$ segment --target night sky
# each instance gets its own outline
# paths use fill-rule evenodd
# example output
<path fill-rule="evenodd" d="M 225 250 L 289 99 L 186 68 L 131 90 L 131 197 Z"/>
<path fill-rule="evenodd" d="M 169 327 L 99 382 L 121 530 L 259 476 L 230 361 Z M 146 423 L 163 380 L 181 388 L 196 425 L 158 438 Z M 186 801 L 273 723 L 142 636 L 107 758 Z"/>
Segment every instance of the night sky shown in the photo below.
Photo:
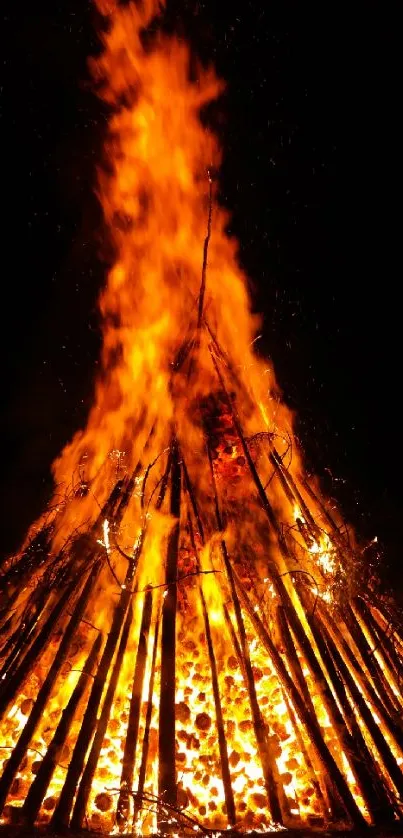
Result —
<path fill-rule="evenodd" d="M 338 500 L 344 513 L 364 541 L 378 535 L 384 552 L 385 577 L 401 592 L 400 545 L 402 451 L 400 398 L 402 317 L 400 308 L 401 256 L 398 245 L 401 192 L 398 73 L 397 5 L 380 3 L 292 3 L 287 0 L 225 1 L 168 0 L 167 27 L 188 38 L 203 60 L 213 62 L 227 82 L 227 92 L 208 115 L 221 138 L 226 153 L 220 183 L 222 201 L 233 213 L 231 229 L 240 242 L 240 259 L 251 280 L 255 308 L 265 314 L 260 349 L 272 357 L 285 398 L 299 416 L 297 431 L 306 452 L 308 465 L 322 477 L 324 489 Z M 74 0 L 29 3 L 4 0 L 1 25 L 5 38 L 0 126 L 7 146 L 2 156 L 2 241 L 1 371 L 2 375 L 1 460 L 1 550 L 15 549 L 32 519 L 41 511 L 51 490 L 49 464 L 84 419 L 90 403 L 100 344 L 96 299 L 107 270 L 99 255 L 103 224 L 93 189 L 106 123 L 104 106 L 91 93 L 85 59 L 98 48 L 92 5 Z"/>

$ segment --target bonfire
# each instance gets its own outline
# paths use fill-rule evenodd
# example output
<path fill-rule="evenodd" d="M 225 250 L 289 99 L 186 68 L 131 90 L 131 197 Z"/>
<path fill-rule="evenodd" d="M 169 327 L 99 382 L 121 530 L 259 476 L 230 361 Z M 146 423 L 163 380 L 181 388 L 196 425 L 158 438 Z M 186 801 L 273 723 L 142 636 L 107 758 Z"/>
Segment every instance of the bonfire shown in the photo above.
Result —
<path fill-rule="evenodd" d="M 224 89 L 212 69 L 190 74 L 190 52 L 185 42 L 163 35 L 155 19 L 161 7 L 157 0 L 123 6 L 100 0 L 103 50 L 91 63 L 95 88 L 111 111 L 97 188 L 115 258 L 99 300 L 103 326 L 102 365 L 86 427 L 77 433 L 53 465 L 55 492 L 48 509 L 32 526 L 20 551 L 2 562 L 0 628 L 0 813 L 5 825 L 93 830 L 102 834 L 215 833 L 225 830 L 269 832 L 294 827 L 357 827 L 401 822 L 403 786 L 403 637 L 394 601 L 381 594 L 369 563 L 336 509 L 322 497 L 317 481 L 306 474 L 290 411 L 281 400 L 271 364 L 254 352 L 259 319 L 252 314 L 246 279 L 238 265 L 236 242 L 227 235 L 228 218 L 216 199 L 216 174 L 221 159 L 217 141 L 200 117 L 202 109 Z"/>

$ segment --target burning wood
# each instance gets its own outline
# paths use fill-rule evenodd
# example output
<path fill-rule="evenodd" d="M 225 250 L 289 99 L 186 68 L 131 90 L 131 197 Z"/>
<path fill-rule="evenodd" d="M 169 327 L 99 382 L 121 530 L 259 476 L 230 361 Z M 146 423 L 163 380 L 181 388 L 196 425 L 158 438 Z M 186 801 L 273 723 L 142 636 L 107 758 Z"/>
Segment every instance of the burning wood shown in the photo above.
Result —
<path fill-rule="evenodd" d="M 100 11 L 110 18 L 104 32 L 104 51 L 92 66 L 101 95 L 111 106 L 108 173 L 100 175 L 100 197 L 117 258 L 99 302 L 104 319 L 103 368 L 86 428 L 73 439 L 53 466 L 58 490 L 48 511 L 33 526 L 19 554 L 2 562 L 0 625 L 0 809 L 3 823 L 94 829 L 101 833 L 273 830 L 281 826 L 355 826 L 402 821 L 403 773 L 403 635 L 395 606 L 371 584 L 362 590 L 363 555 L 304 473 L 289 414 L 278 397 L 272 369 L 252 352 L 256 323 L 250 313 L 246 285 L 225 230 L 227 218 L 215 201 L 212 171 L 219 157 L 216 141 L 200 122 L 199 110 L 223 88 L 211 72 L 201 73 L 197 86 L 189 81 L 187 46 L 153 33 L 145 48 L 141 36 L 160 4 L 113 6 L 98 0 Z"/>

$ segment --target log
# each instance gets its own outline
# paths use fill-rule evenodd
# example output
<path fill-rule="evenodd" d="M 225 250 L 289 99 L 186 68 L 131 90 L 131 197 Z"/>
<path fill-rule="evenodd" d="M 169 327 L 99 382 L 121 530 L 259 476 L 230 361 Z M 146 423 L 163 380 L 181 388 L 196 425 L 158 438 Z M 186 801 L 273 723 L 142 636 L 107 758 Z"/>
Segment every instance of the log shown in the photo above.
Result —
<path fill-rule="evenodd" d="M 213 691 L 220 758 L 221 772 L 224 789 L 224 794 L 227 811 L 228 825 L 234 827 L 236 819 L 235 806 L 229 767 L 228 753 L 220 695 L 217 666 L 212 637 L 212 635 L 206 602 L 204 595 L 201 578 L 199 578 L 199 591 L 201 600 L 205 631 L 210 665 Z M 189 515 L 189 527 L 192 545 L 196 558 L 198 571 L 200 571 L 200 563 L 191 520 Z"/>
<path fill-rule="evenodd" d="M 24 653 L 29 646 L 32 639 L 32 629 L 36 626 L 38 622 L 50 592 L 46 592 L 42 606 L 40 601 L 36 610 L 33 606 L 29 614 L 29 604 L 27 603 L 19 617 L 19 620 L 13 619 L 14 615 L 9 619 L 7 629 L 11 629 L 13 621 L 16 627 L 8 637 L 0 652 L 0 658 L 6 658 L 1 669 L 0 679 L 2 674 L 5 676 L 10 675 L 13 665 L 16 661 L 20 661 Z M 35 605 L 35 600 L 36 590 L 30 599 L 33 599 L 33 605 Z"/>
<path fill-rule="evenodd" d="M 78 783 L 84 767 L 85 758 L 96 728 L 98 711 L 110 667 L 117 645 L 123 624 L 129 605 L 131 594 L 130 587 L 134 570 L 132 564 L 127 570 L 125 582 L 126 586 L 122 591 L 118 602 L 114 610 L 111 627 L 94 680 L 86 709 L 62 790 L 51 820 L 51 825 L 55 830 L 67 826 Z"/>
<path fill-rule="evenodd" d="M 229 408 L 235 429 L 238 435 L 243 451 L 246 460 L 257 490 L 260 501 L 268 519 L 279 540 L 279 544 L 284 542 L 279 525 L 273 509 L 268 499 L 265 491 L 258 475 L 257 470 L 250 453 L 248 445 L 242 430 L 239 418 L 235 410 L 226 388 L 223 377 L 213 354 L 211 352 L 211 356 L 214 367 Z"/>
<path fill-rule="evenodd" d="M 284 647 L 285 656 L 290 670 L 293 681 L 299 690 L 301 695 L 310 714 L 315 718 L 316 714 L 296 650 L 283 607 L 279 606 L 277 610 L 277 614 L 280 637 Z M 312 772 L 312 781 L 318 796 L 322 800 L 327 818 L 329 809 L 337 817 L 340 813 L 340 799 L 334 795 L 334 788 L 332 784 L 327 782 L 327 774 L 321 771 L 321 765 L 316 759 L 316 774 L 307 751 L 301 734 L 286 692 L 283 692 L 287 705 L 292 712 L 292 718 L 294 729 L 307 764 Z M 320 779 L 324 784 L 326 799 L 320 785 Z"/>
<path fill-rule="evenodd" d="M 345 778 L 337 765 L 324 740 L 317 720 L 306 707 L 304 700 L 288 673 L 285 665 L 278 651 L 260 618 L 252 606 L 241 582 L 235 572 L 235 579 L 242 602 L 257 633 L 268 652 L 278 677 L 287 693 L 296 711 L 301 722 L 306 728 L 307 733 L 327 773 L 343 803 L 345 810 L 354 826 L 361 829 L 366 829 L 367 825 L 365 820 L 353 797 Z"/>
<path fill-rule="evenodd" d="M 197 528 L 201 539 L 204 545 L 205 540 L 204 535 L 204 529 L 202 521 L 200 516 L 195 494 L 194 489 L 191 482 L 185 461 L 182 456 L 182 470 L 183 468 L 185 486 L 189 496 L 193 512 L 197 524 Z M 194 536 L 193 528 L 191 531 Z"/>
<path fill-rule="evenodd" d="M 0 657 L 4 657 L 9 653 L 2 666 L 0 674 L 0 681 L 10 677 L 16 670 L 23 657 L 33 640 L 36 629 L 40 628 L 40 619 L 45 610 L 46 603 L 58 588 L 57 585 L 48 586 L 44 584 L 40 584 L 39 589 L 35 588 L 30 598 L 21 615 L 16 628 L 1 650 Z"/>
<path fill-rule="evenodd" d="M 137 790 L 134 799 L 133 824 L 135 824 L 138 814 L 142 806 L 148 759 L 150 730 L 153 710 L 153 698 L 157 655 L 160 624 L 160 613 L 158 613 L 156 619 L 155 631 L 152 655 L 151 669 L 148 692 L 144 734 L 142 746 L 142 756 L 139 770 Z"/>
<path fill-rule="evenodd" d="M 228 554 L 225 540 L 223 538 L 220 543 L 221 552 L 233 603 L 240 642 L 239 650 L 242 660 L 242 667 L 248 692 L 255 735 L 272 819 L 279 824 L 284 824 L 284 815 L 288 815 L 288 807 L 282 787 L 278 782 L 278 775 L 276 763 L 271 754 L 267 739 L 265 724 L 259 708 L 243 619 L 231 565 Z M 224 529 L 219 503 L 211 452 L 208 446 L 208 454 L 218 530 L 223 533 Z"/>
<path fill-rule="evenodd" d="M 145 595 L 144 600 L 134 674 L 127 731 L 124 749 L 120 785 L 121 790 L 118 800 L 116 817 L 119 826 L 125 825 L 128 819 L 129 811 L 129 792 L 132 787 L 140 717 L 141 701 L 147 656 L 149 634 L 151 622 L 153 600 L 152 591 L 148 590 Z"/>
<path fill-rule="evenodd" d="M 244 454 L 263 509 L 269 523 L 276 535 L 279 548 L 287 569 L 290 562 L 295 560 L 286 542 L 274 511 L 269 501 L 253 460 L 237 414 L 226 389 L 224 381 L 215 359 L 211 352 L 212 361 L 226 399 L 232 417 L 233 423 L 241 443 Z M 300 623 L 300 619 L 295 610 L 290 596 L 282 578 L 279 574 L 276 564 L 269 555 L 265 555 L 270 578 L 276 593 L 288 613 L 294 613 L 300 627 L 300 631 L 305 634 L 305 627 Z M 215 501 L 216 516 L 217 514 L 217 501 Z M 212 462 L 210 462 L 210 470 L 212 471 Z"/>
<path fill-rule="evenodd" d="M 396 642 L 400 649 L 400 658 L 403 658 L 403 637 L 401 631 L 401 618 L 396 614 L 387 610 L 384 603 L 380 603 L 375 606 L 371 603 L 370 607 L 374 617 L 381 630 L 386 632 L 392 627 L 391 637 L 394 637 Z M 387 616 L 383 613 L 383 609 L 385 610 Z M 400 629 L 399 633 L 398 625 Z M 395 649 L 393 642 L 392 644 Z"/>
<path fill-rule="evenodd" d="M 309 692 L 299 659 L 290 630 L 285 614 L 284 606 L 278 606 L 277 610 L 278 622 L 281 639 L 284 645 L 286 658 L 290 668 L 293 679 L 298 687 L 307 707 L 312 714 L 315 715 L 315 711 L 311 696 Z"/>
<path fill-rule="evenodd" d="M 99 633 L 94 642 L 75 688 L 63 712 L 53 737 L 49 745 L 45 756 L 40 765 L 39 769 L 29 790 L 21 811 L 22 821 L 31 825 L 35 822 L 43 800 L 66 741 L 78 707 L 83 696 L 89 685 L 100 650 L 103 636 Z"/>
<path fill-rule="evenodd" d="M 304 629 L 294 608 L 287 590 L 273 562 L 267 559 L 273 585 L 280 600 L 285 607 L 290 624 L 305 655 L 309 658 L 311 671 L 313 671 L 318 685 L 323 684 L 325 695 L 330 705 L 335 703 L 331 692 L 328 687 Z M 252 458 L 238 418 L 225 387 L 224 381 L 214 356 L 211 354 L 213 364 L 227 401 L 234 425 L 241 443 L 250 472 L 267 518 L 277 536 L 279 548 L 287 564 L 292 556 L 284 540 L 274 512 L 269 502 Z M 355 825 L 365 827 L 366 822 L 353 797 L 343 775 L 334 761 L 322 737 L 319 726 L 317 726 L 314 735 L 318 743 L 318 747 L 323 759 L 327 759 L 329 766 L 333 763 L 332 770 L 333 779 L 345 806 L 347 812 Z M 280 658 L 279 664 L 284 665 Z M 256 622 L 256 615 L 252 610 Z M 293 698 L 292 703 L 297 706 Z M 250 598 L 246 597 L 248 604 Z M 304 717 L 308 718 L 306 712 Z M 210 468 L 212 472 L 212 462 Z"/>
<path fill-rule="evenodd" d="M 244 666 L 244 662 L 242 654 L 241 647 L 234 628 L 227 606 L 224 602 L 223 604 L 223 610 L 227 627 L 230 635 L 232 644 L 239 664 L 244 678 L 246 681 L 246 676 Z"/>
<path fill-rule="evenodd" d="M 228 752 L 224 727 L 224 723 L 219 688 L 217 667 L 206 603 L 200 584 L 200 590 L 205 629 L 211 672 L 214 702 L 215 708 L 221 769 L 227 813 L 228 823 L 230 827 L 234 827 L 236 820 L 235 805 L 234 800 L 229 767 Z"/>
<path fill-rule="evenodd" d="M 73 579 L 57 600 L 40 631 L 23 659 L 19 663 L 18 667 L 8 679 L 7 672 L 2 669 L 0 679 L 1 686 L 0 691 L 0 719 L 3 717 L 26 677 L 35 665 L 38 658 L 45 647 L 50 635 L 54 629 L 77 585 L 79 580 Z"/>
<path fill-rule="evenodd" d="M 319 664 L 312 648 L 304 634 L 298 637 L 299 623 L 296 619 L 295 612 L 291 613 L 287 612 L 287 616 L 298 640 L 301 640 L 301 647 L 308 666 L 315 681 L 315 685 L 322 698 L 333 727 L 337 734 L 342 750 L 349 758 L 351 766 L 360 787 L 368 809 L 371 814 L 372 820 L 376 821 L 376 813 L 372 812 L 372 802 L 376 791 L 371 787 L 371 783 L 363 762 L 358 745 L 359 731 L 355 737 L 351 735 L 328 683 L 328 677 L 337 697 L 341 687 L 337 679 L 337 675 L 331 665 L 326 648 L 312 616 L 307 616 L 315 643 L 325 667 L 324 671 Z M 303 601 L 307 615 L 309 610 L 309 605 L 305 596 Z"/>
<path fill-rule="evenodd" d="M 371 683 L 369 679 L 365 677 L 362 667 L 355 657 L 350 645 L 346 641 L 338 625 L 329 612 L 327 612 L 326 617 L 327 625 L 333 635 L 338 648 L 349 668 L 353 670 L 354 677 L 356 682 L 368 700 L 373 706 L 382 723 L 386 728 L 389 735 L 403 756 L 403 743 L 401 726 L 387 713 L 385 707 Z M 319 612 L 321 616 L 320 608 Z"/>
<path fill-rule="evenodd" d="M 317 541 L 321 536 L 321 532 L 304 500 L 301 495 L 297 486 L 290 473 L 285 467 L 275 447 L 272 444 L 269 456 L 270 461 L 276 470 L 281 484 L 286 495 L 290 503 L 296 503 L 299 507 L 313 538 Z"/>
<path fill-rule="evenodd" d="M 399 685 L 400 681 L 400 673 L 402 668 L 403 662 L 386 632 L 381 629 L 372 612 L 367 603 L 363 600 L 365 605 L 366 621 L 375 640 L 375 646 L 371 654 L 373 654 L 380 649 L 384 658 L 386 665 L 390 670 L 393 679 L 400 698 L 402 698 L 402 691 Z"/>
<path fill-rule="evenodd" d="M 155 506 L 156 510 L 160 510 L 162 507 L 168 485 L 168 481 L 169 477 L 172 467 L 172 450 L 171 448 L 168 456 L 165 470 L 162 478 L 157 500 Z"/>
<path fill-rule="evenodd" d="M 325 621 L 321 617 L 320 626 L 326 643 L 337 667 L 349 691 L 363 722 L 367 729 L 377 750 L 383 764 L 398 792 L 401 800 L 403 796 L 403 775 L 382 733 L 362 695 L 350 673 L 337 647 L 328 631 Z M 393 803 L 385 790 L 381 774 L 378 778 L 380 782 L 376 791 L 378 799 L 378 810 L 375 814 L 377 822 L 387 822 L 389 812 L 393 821 Z M 362 748 L 364 764 L 369 766 L 377 764 L 367 749 Z M 359 738 L 355 725 L 354 735 L 357 742 Z"/>
<path fill-rule="evenodd" d="M 19 596 L 20 588 L 16 587 L 12 593 L 8 595 L 4 603 L 0 609 L 0 629 L 3 633 L 7 624 L 9 620 L 9 616 L 12 612 L 13 607 Z"/>
<path fill-rule="evenodd" d="M 161 673 L 159 731 L 158 735 L 159 751 L 158 794 L 167 804 L 177 806 L 176 765 L 175 728 L 175 683 L 177 580 L 178 548 L 179 544 L 181 491 L 181 474 L 177 441 L 174 440 L 171 447 L 172 456 L 170 512 L 175 521 L 168 538 L 165 580 L 167 586 L 162 605 L 161 650 Z M 159 810 L 158 821 L 158 830 L 165 833 L 169 826 Z"/>
<path fill-rule="evenodd" d="M 209 207 L 208 212 L 207 233 L 204 241 L 201 284 L 198 301 L 197 333 L 200 333 L 203 317 L 204 301 L 206 284 L 207 270 L 208 249 L 211 235 L 213 199 L 213 181 L 209 175 Z"/>
<path fill-rule="evenodd" d="M 328 796 L 328 790 L 325 783 L 323 791 L 303 738 L 298 721 L 287 694 L 283 689 L 282 693 L 293 728 L 295 736 L 306 765 L 310 780 L 315 790 L 317 796 L 322 805 L 322 810 L 324 821 L 328 822 L 334 809 Z"/>
<path fill-rule="evenodd" d="M 386 822 L 391 811 L 390 798 L 386 793 L 381 778 L 376 774 L 372 773 L 371 768 L 373 761 L 372 755 L 367 746 L 355 716 L 354 710 L 349 701 L 341 675 L 340 667 L 336 668 L 333 657 L 335 653 L 335 647 L 327 632 L 324 638 L 324 625 L 320 625 L 314 615 L 310 620 L 311 627 L 322 658 L 324 662 L 335 694 L 342 709 L 345 721 L 346 732 L 342 734 L 343 748 L 359 784 L 372 823 Z M 343 725 L 343 716 L 335 716 L 333 709 L 332 720 L 333 724 Z"/>
<path fill-rule="evenodd" d="M 92 744 L 81 779 L 78 790 L 71 820 L 71 828 L 78 830 L 82 828 L 91 787 L 110 717 L 111 709 L 126 648 L 133 615 L 131 602 L 127 609 L 126 616 L 106 693 Z"/>
<path fill-rule="evenodd" d="M 307 480 L 300 476 L 301 483 L 309 496 L 319 507 L 325 519 L 331 528 L 332 529 L 334 538 L 340 549 L 344 550 L 346 546 L 345 542 L 343 545 L 343 538 L 339 528 L 334 519 L 322 500 L 314 491 Z"/>
<path fill-rule="evenodd" d="M 377 660 L 372 654 L 363 630 L 358 621 L 350 604 L 346 604 L 344 611 L 344 619 L 363 660 L 364 664 L 369 672 L 374 684 L 376 690 L 388 714 L 395 720 L 399 711 L 398 705 L 395 702 L 394 697 L 386 678 Z"/>
<path fill-rule="evenodd" d="M 390 677 L 393 680 L 397 694 L 392 690 L 394 701 L 402 705 L 402 691 L 399 682 L 399 677 L 389 653 L 388 644 L 388 639 L 385 633 L 380 632 L 370 610 L 362 597 L 357 597 L 355 601 L 355 605 L 370 635 L 373 639 L 374 646 L 370 653 L 373 657 L 376 651 L 382 655 L 385 665 L 385 669 L 388 668 Z M 386 680 L 389 682 L 389 678 Z"/>
<path fill-rule="evenodd" d="M 44 709 L 52 691 L 61 668 L 68 655 L 69 647 L 84 613 L 91 592 L 100 569 L 100 561 L 94 565 L 90 572 L 75 606 L 73 613 L 65 630 L 51 667 L 39 692 L 26 723 L 7 763 L 0 781 L 0 811 L 2 811 L 15 774 L 23 758 L 43 713 Z"/>

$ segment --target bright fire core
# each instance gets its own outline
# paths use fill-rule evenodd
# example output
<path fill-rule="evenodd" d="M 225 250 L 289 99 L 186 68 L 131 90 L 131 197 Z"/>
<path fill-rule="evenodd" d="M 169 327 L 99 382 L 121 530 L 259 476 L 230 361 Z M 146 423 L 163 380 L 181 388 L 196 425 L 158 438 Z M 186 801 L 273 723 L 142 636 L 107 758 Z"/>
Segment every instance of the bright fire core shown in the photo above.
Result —
<path fill-rule="evenodd" d="M 259 321 L 251 314 L 246 281 L 237 263 L 235 242 L 225 233 L 228 218 L 215 201 L 212 173 L 220 163 L 217 142 L 200 118 L 201 109 L 223 90 L 213 71 L 190 69 L 190 52 L 183 42 L 146 29 L 160 9 L 156 0 L 121 6 L 102 0 L 103 52 L 91 65 L 99 96 L 110 106 L 109 130 L 97 187 L 115 257 L 100 299 L 103 327 L 102 366 L 86 428 L 77 433 L 54 464 L 55 494 L 48 510 L 32 527 L 20 552 L 3 563 L 0 634 L 0 806 L 3 822 L 87 827 L 105 833 L 152 833 L 178 829 L 265 831 L 283 826 L 338 823 L 358 825 L 401 819 L 403 745 L 402 638 L 391 622 L 389 604 L 354 585 L 363 568 L 352 537 L 304 473 L 288 410 L 281 402 L 271 366 L 252 350 Z"/>

